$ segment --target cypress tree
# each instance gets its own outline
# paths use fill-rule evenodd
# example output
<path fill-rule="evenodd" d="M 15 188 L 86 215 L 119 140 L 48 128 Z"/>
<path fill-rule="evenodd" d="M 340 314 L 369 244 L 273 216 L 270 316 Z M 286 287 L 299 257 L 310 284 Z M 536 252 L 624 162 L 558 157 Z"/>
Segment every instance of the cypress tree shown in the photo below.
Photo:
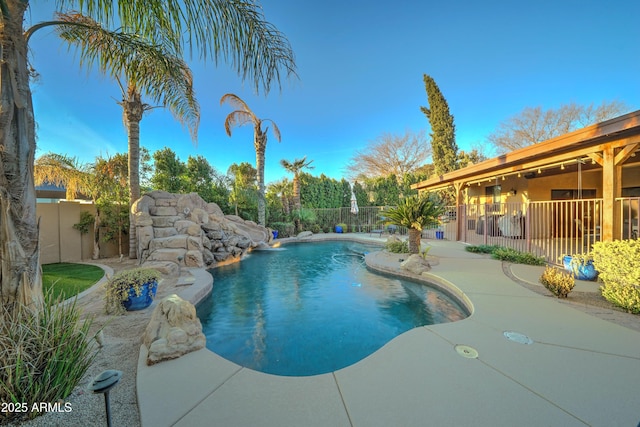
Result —
<path fill-rule="evenodd" d="M 425 74 L 423 77 L 428 100 L 429 108 L 423 106 L 419 107 L 426 116 L 430 124 L 431 130 L 432 157 L 434 166 L 434 171 L 436 175 L 441 175 L 457 169 L 457 153 L 458 149 L 455 139 L 455 128 L 453 116 L 450 114 L 448 105 L 446 100 L 432 77 Z"/>

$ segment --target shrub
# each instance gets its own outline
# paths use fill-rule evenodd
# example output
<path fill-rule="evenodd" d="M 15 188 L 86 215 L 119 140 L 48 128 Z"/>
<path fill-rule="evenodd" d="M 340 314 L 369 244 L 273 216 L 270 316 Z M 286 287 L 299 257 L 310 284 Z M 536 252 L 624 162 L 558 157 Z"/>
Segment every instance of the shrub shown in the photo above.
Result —
<path fill-rule="evenodd" d="M 603 284 L 600 289 L 604 298 L 613 304 L 622 308 L 631 313 L 640 314 L 640 240 L 624 240 L 623 241 L 601 242 L 594 243 L 592 253 L 593 263 Z"/>
<path fill-rule="evenodd" d="M 97 352 L 89 334 L 92 322 L 91 318 L 80 321 L 80 310 L 74 303 L 60 304 L 61 299 L 57 299 L 52 305 L 45 304 L 43 310 L 36 314 L 24 307 L 17 307 L 10 311 L 5 307 L 0 308 L 0 402 L 9 403 L 27 403 L 28 413 L 10 412 L 0 411 L 0 425 L 26 417 L 32 418 L 38 415 L 39 411 L 30 411 L 32 405 L 41 402 L 58 402 L 67 398 L 79 382 L 93 361 Z"/>
<path fill-rule="evenodd" d="M 395 253 L 409 253 L 409 249 L 408 242 L 405 240 L 391 240 L 393 241 L 388 241 L 385 245 L 386 249 L 390 252 Z"/>
<path fill-rule="evenodd" d="M 335 225 L 337 226 L 335 227 L 341 227 L 343 231 L 343 233 L 347 233 L 348 232 L 348 228 L 347 224 L 343 223 L 339 223 Z"/>
<path fill-rule="evenodd" d="M 295 230 L 295 226 L 293 223 L 287 222 L 274 222 L 271 226 L 273 229 L 278 230 L 278 237 L 281 238 L 290 237 L 294 235 Z"/>
<path fill-rule="evenodd" d="M 545 264 L 546 262 L 544 258 L 535 256 L 532 254 L 518 251 L 510 248 L 499 247 L 492 252 L 492 258 L 504 261 L 521 264 L 534 265 L 540 266 Z"/>
<path fill-rule="evenodd" d="M 568 294 L 571 292 L 575 285 L 575 280 L 571 274 L 563 272 L 557 268 L 553 267 L 547 267 L 543 273 L 539 280 L 546 288 L 559 298 L 567 298 Z"/>
<path fill-rule="evenodd" d="M 504 247 L 497 245 L 473 245 L 471 246 L 467 246 L 466 245 L 465 250 L 472 253 L 476 253 L 493 254 L 495 250 L 499 249 L 504 248 Z"/>
<path fill-rule="evenodd" d="M 545 259 L 542 257 L 538 257 L 532 254 L 524 252 L 520 252 L 516 250 L 498 245 L 478 245 L 476 246 L 468 246 L 464 248 L 469 252 L 491 254 L 494 259 L 515 263 L 540 266 L 545 264 Z"/>
<path fill-rule="evenodd" d="M 312 231 L 312 233 L 317 234 L 321 232 L 322 231 L 320 225 L 316 224 L 312 224 L 310 228 L 310 231 Z"/>

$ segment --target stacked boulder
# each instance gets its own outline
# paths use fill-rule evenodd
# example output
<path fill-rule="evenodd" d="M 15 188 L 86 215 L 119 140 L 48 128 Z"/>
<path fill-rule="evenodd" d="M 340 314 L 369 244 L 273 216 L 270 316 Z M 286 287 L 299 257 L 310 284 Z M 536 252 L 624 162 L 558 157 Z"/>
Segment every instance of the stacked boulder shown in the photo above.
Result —
<path fill-rule="evenodd" d="M 246 221 L 236 215 L 224 215 L 216 203 L 206 203 L 197 193 L 183 194 L 175 194 L 162 191 L 154 191 L 144 195 L 132 205 L 132 227 L 135 231 L 137 239 L 137 256 L 141 263 L 148 262 L 172 262 L 182 266 L 203 268 L 212 267 L 220 263 L 227 263 L 237 260 L 250 249 L 268 244 L 272 235 L 270 230 L 251 221 Z"/>

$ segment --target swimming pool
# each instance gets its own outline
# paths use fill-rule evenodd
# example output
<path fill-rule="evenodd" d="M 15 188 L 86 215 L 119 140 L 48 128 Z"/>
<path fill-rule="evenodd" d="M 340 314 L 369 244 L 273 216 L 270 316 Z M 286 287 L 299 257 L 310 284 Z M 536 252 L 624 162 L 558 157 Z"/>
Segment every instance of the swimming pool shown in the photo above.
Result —
<path fill-rule="evenodd" d="M 432 287 L 375 273 L 366 268 L 362 254 L 380 248 L 347 241 L 284 245 L 280 250 L 254 252 L 241 262 L 209 270 L 214 278 L 213 293 L 196 308 L 207 339 L 207 348 L 227 359 L 242 366 L 267 373 L 289 376 L 307 376 L 330 372 L 350 365 L 373 353 L 393 338 L 410 329 L 424 325 L 449 322 L 467 317 L 466 310 L 446 294 Z"/>

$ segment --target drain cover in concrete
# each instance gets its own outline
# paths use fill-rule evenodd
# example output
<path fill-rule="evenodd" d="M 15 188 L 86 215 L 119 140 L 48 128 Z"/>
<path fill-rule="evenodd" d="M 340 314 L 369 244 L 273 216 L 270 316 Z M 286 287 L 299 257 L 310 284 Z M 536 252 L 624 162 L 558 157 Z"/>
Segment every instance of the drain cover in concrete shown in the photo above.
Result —
<path fill-rule="evenodd" d="M 460 355 L 467 358 L 477 358 L 478 356 L 478 352 L 474 348 L 464 345 L 456 345 L 455 348 L 456 352 Z"/>
<path fill-rule="evenodd" d="M 504 331 L 504 336 L 508 339 L 517 343 L 524 344 L 528 345 L 533 344 L 534 341 L 532 339 L 525 335 L 517 332 L 511 331 Z"/>

